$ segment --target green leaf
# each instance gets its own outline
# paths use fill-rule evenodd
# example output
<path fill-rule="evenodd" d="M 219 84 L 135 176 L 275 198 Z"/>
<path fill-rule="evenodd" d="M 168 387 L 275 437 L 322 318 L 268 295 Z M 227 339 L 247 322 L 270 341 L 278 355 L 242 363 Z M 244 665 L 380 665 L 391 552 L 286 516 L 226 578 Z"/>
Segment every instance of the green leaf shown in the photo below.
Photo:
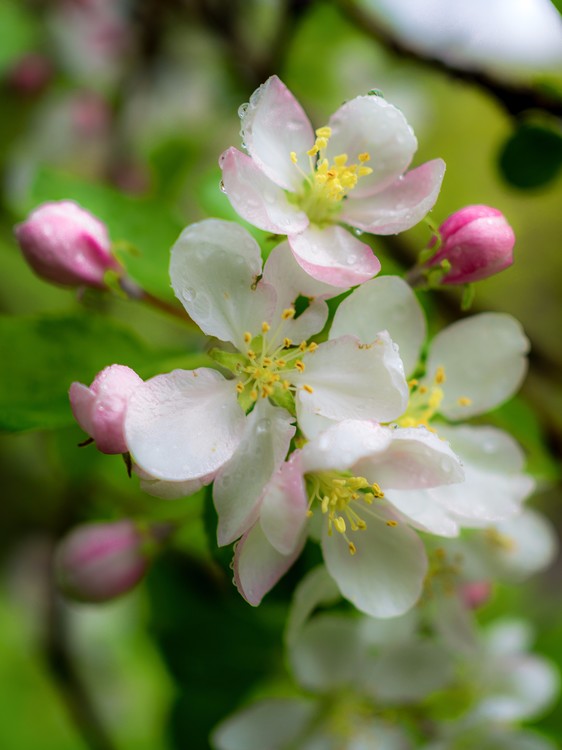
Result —
<path fill-rule="evenodd" d="M 562 132 L 545 126 L 531 123 L 523 123 L 511 136 L 504 145 L 499 158 L 500 169 L 505 179 L 512 185 L 521 189 L 527 189 L 541 187 L 552 181 L 558 174 L 562 165 Z"/>
<path fill-rule="evenodd" d="M 90 383 L 99 370 L 113 363 L 128 365 L 145 377 L 156 373 L 164 357 L 171 356 L 169 352 L 157 353 L 135 336 L 128 328 L 93 314 L 67 315 L 34 317 L 0 317 L 0 348 L 4 355 L 0 375 L 0 430 L 13 432 L 34 429 L 56 428 L 72 424 L 73 419 L 68 400 L 68 389 L 72 381 Z"/>
<path fill-rule="evenodd" d="M 171 213 L 167 204 L 156 200 L 127 196 L 107 186 L 91 183 L 42 167 L 36 174 L 24 207 L 24 213 L 46 201 L 72 199 L 93 213 L 108 226 L 111 238 L 115 242 L 125 241 L 136 248 L 137 254 L 127 253 L 120 254 L 120 258 L 125 265 L 130 276 L 146 290 L 161 298 L 173 299 L 168 272 L 170 249 L 183 227 L 182 222 Z"/>
<path fill-rule="evenodd" d="M 11 67 L 16 60 L 26 53 L 32 50 L 37 36 L 37 29 L 35 25 L 33 16 L 25 11 L 22 3 L 3 0 L 0 4 L 0 73 L 3 73 Z"/>

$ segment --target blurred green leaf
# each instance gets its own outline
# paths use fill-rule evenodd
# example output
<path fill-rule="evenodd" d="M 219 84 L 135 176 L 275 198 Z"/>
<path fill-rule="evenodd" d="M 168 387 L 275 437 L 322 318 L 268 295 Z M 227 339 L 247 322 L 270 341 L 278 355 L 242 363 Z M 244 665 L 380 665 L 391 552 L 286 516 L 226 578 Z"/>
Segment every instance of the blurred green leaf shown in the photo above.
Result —
<path fill-rule="evenodd" d="M 173 299 L 168 272 L 170 249 L 183 227 L 182 223 L 170 210 L 168 204 L 154 199 L 137 198 L 125 195 L 107 186 L 91 183 L 42 167 L 36 175 L 22 211 L 26 212 L 46 201 L 69 199 L 75 200 L 107 224 L 113 242 L 125 241 L 133 246 L 139 253 L 119 255 L 131 277 L 146 290 L 161 298 Z"/>
<path fill-rule="evenodd" d="M 115 363 L 128 365 L 144 376 L 157 372 L 159 364 L 168 353 L 159 355 L 140 340 L 127 328 L 104 318 L 91 314 L 20 318 L 0 317 L 0 348 L 5 354 L 0 374 L 0 430 L 15 431 L 61 427 L 72 423 L 73 419 L 68 400 L 68 387 L 73 380 L 90 383 L 97 372 L 106 366 Z"/>
<path fill-rule="evenodd" d="M 4 73 L 20 57 L 32 50 L 37 34 L 33 16 L 27 12 L 21 3 L 3 0 L 0 4 L 0 73 Z"/>
<path fill-rule="evenodd" d="M 523 123 L 509 138 L 504 145 L 499 158 L 499 165 L 504 178 L 513 186 L 523 189 L 540 187 L 552 181 L 558 174 L 562 165 L 562 133 L 539 124 Z"/>

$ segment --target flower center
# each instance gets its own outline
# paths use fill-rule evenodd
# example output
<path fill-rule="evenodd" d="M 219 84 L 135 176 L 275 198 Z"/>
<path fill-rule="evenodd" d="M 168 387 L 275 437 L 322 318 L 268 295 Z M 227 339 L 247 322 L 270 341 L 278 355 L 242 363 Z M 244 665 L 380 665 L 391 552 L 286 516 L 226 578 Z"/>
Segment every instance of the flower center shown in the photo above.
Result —
<path fill-rule="evenodd" d="M 341 202 L 356 185 L 360 177 L 365 176 L 372 173 L 372 168 L 364 165 L 371 159 L 370 154 L 366 152 L 358 155 L 358 163 L 348 164 L 348 154 L 340 154 L 334 157 L 331 164 L 326 156 L 326 150 L 331 134 L 331 128 L 323 127 L 316 130 L 316 139 L 313 147 L 307 152 L 309 159 L 309 173 L 305 172 L 298 163 L 298 158 L 295 152 L 290 153 L 291 160 L 304 178 L 302 190 L 293 196 L 296 204 L 307 214 L 312 223 L 321 225 L 333 221 L 341 206 Z"/>
<path fill-rule="evenodd" d="M 278 328 L 272 332 L 269 323 L 263 322 L 261 328 L 261 335 L 254 337 L 248 331 L 244 335 L 244 341 L 247 347 L 235 369 L 238 380 L 236 387 L 243 405 L 247 406 L 261 398 L 271 397 L 273 401 L 293 411 L 294 407 L 293 393 L 298 389 L 292 382 L 292 375 L 305 372 L 306 366 L 302 359 L 304 354 L 314 352 L 318 346 L 315 342 L 302 341 L 299 345 L 295 346 L 292 340 L 286 337 L 280 340 L 283 324 L 295 316 L 295 308 L 289 308 L 283 311 Z M 314 392 L 311 386 L 304 384 L 299 387 L 310 393 Z"/>
<path fill-rule="evenodd" d="M 308 515 L 312 516 L 312 506 L 316 502 L 327 519 L 328 527 L 328 534 L 332 535 L 334 529 L 343 536 L 348 544 L 350 554 L 354 555 L 357 550 L 356 546 L 347 535 L 348 530 L 355 532 L 366 529 L 367 524 L 363 516 L 372 514 L 368 507 L 378 498 L 383 498 L 384 494 L 377 483 L 372 484 L 362 477 L 347 476 L 342 472 L 315 472 L 306 476 L 309 501 Z M 396 521 L 387 521 L 388 526 L 397 526 Z"/>
<path fill-rule="evenodd" d="M 422 426 L 435 433 L 435 428 L 430 426 L 430 422 L 437 413 L 444 397 L 444 391 L 442 387 L 446 380 L 445 369 L 441 365 L 437 370 L 433 381 L 430 385 L 422 384 L 416 379 L 409 381 L 410 395 L 407 411 L 395 422 L 402 427 L 417 427 Z M 471 404 L 471 399 L 465 396 L 458 398 L 459 406 L 467 406 Z"/>

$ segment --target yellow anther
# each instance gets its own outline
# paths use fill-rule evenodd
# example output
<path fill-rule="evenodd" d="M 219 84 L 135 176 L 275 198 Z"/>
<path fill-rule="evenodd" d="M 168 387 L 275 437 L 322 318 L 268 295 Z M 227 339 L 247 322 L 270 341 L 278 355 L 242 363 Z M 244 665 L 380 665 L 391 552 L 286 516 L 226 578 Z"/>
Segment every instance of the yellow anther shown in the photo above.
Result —
<path fill-rule="evenodd" d="M 302 341 L 299 345 L 299 347 L 298 347 L 301 352 L 305 352 L 306 351 L 308 346 L 306 341 Z"/>
<path fill-rule="evenodd" d="M 415 378 L 408 381 L 408 385 L 410 389 L 411 389 L 417 386 L 419 383 L 418 379 L 415 379 Z"/>
<path fill-rule="evenodd" d="M 468 397 L 464 396 L 460 396 L 457 401 L 460 406 L 465 407 L 471 405 L 472 401 L 472 399 Z"/>
<path fill-rule="evenodd" d="M 379 498 L 383 498 L 384 497 L 384 493 L 381 488 L 377 483 L 372 483 L 371 488 L 375 497 Z"/>
<path fill-rule="evenodd" d="M 358 158 L 361 163 L 366 163 L 364 162 L 370 161 L 370 155 L 368 152 L 364 152 L 360 154 L 359 153 Z"/>
<path fill-rule="evenodd" d="M 287 320 L 293 318 L 295 315 L 295 309 L 293 308 L 288 308 L 282 311 L 281 317 L 283 320 Z"/>
<path fill-rule="evenodd" d="M 268 332 L 270 329 L 270 325 L 266 322 L 264 321 L 262 324 L 261 329 L 264 334 Z"/>
<path fill-rule="evenodd" d="M 306 513 L 306 517 L 311 518 L 313 516 L 313 512 L 309 509 Z"/>
<path fill-rule="evenodd" d="M 385 522 L 388 527 L 394 527 L 398 526 L 398 522 L 394 520 L 389 520 Z"/>
<path fill-rule="evenodd" d="M 341 154 L 334 157 L 334 162 L 337 168 L 338 167 L 345 167 L 348 158 L 347 154 Z"/>
<path fill-rule="evenodd" d="M 273 360 L 269 357 L 265 357 L 262 359 L 262 363 L 264 367 L 269 367 L 273 364 Z"/>
<path fill-rule="evenodd" d="M 256 357 L 256 353 L 252 350 L 248 350 L 247 353 L 247 355 L 250 360 L 254 360 Z"/>
<path fill-rule="evenodd" d="M 311 342 L 308 347 L 308 351 L 310 352 L 314 352 L 318 347 L 318 344 L 315 342 Z"/>
<path fill-rule="evenodd" d="M 317 137 L 329 139 L 331 137 L 332 133 L 332 129 L 328 126 L 324 126 L 317 129 L 316 129 L 315 133 Z"/>
<path fill-rule="evenodd" d="M 435 377 L 435 383 L 439 385 L 443 384 L 446 379 L 444 367 L 440 366 L 437 369 Z"/>
<path fill-rule="evenodd" d="M 346 529 L 346 524 L 344 519 L 340 516 L 334 518 L 334 525 L 336 529 L 339 533 L 345 533 Z"/>
<path fill-rule="evenodd" d="M 245 332 L 244 335 L 244 340 L 245 344 L 249 344 L 251 342 L 252 338 L 252 336 L 250 332 Z"/>
<path fill-rule="evenodd" d="M 307 155 L 313 157 L 311 156 L 315 156 L 318 152 L 319 150 L 317 145 L 315 144 L 312 148 L 307 151 Z"/>
<path fill-rule="evenodd" d="M 373 169 L 369 167 L 366 167 L 362 166 L 358 169 L 358 173 L 357 173 L 359 177 L 366 176 L 372 173 Z"/>
<path fill-rule="evenodd" d="M 282 359 L 278 359 L 277 362 L 277 366 L 281 368 L 285 367 L 286 365 L 286 361 Z"/>
<path fill-rule="evenodd" d="M 261 397 L 264 398 L 268 397 L 268 396 L 272 395 L 273 391 L 273 389 L 270 385 L 266 384 L 265 383 L 262 387 L 262 392 Z"/>
<path fill-rule="evenodd" d="M 419 388 L 419 393 L 422 394 L 422 395 L 427 393 L 428 391 L 428 387 L 424 385 L 421 385 Z"/>
<path fill-rule="evenodd" d="M 357 551 L 356 546 L 351 542 L 349 542 L 348 547 L 349 551 L 351 555 L 355 555 Z"/>
<path fill-rule="evenodd" d="M 253 389 L 250 394 L 250 396 L 253 401 L 257 401 L 258 397 L 258 393 L 256 389 Z"/>
<path fill-rule="evenodd" d="M 302 387 L 303 390 L 310 394 L 314 393 L 313 388 L 306 384 L 305 383 Z"/>
<path fill-rule="evenodd" d="M 290 386 L 290 384 L 288 380 L 283 380 L 281 384 L 284 390 L 289 390 Z"/>
<path fill-rule="evenodd" d="M 290 153 L 290 158 L 293 164 L 296 164 L 298 160 L 296 152 L 292 151 Z"/>
<path fill-rule="evenodd" d="M 319 150 L 325 149 L 328 143 L 328 138 L 324 137 L 318 137 L 315 142 L 315 147 Z"/>
<path fill-rule="evenodd" d="M 301 373 L 305 371 L 305 366 L 304 364 L 301 360 L 297 360 L 295 363 L 295 368 Z"/>
<path fill-rule="evenodd" d="M 368 527 L 367 526 L 364 520 L 361 519 L 357 521 L 357 528 L 360 530 L 364 530 Z"/>
<path fill-rule="evenodd" d="M 322 497 L 321 504 L 322 513 L 327 514 L 330 501 L 330 498 L 326 495 Z"/>
<path fill-rule="evenodd" d="M 288 348 L 291 347 L 292 343 L 293 343 L 291 339 L 286 337 L 285 339 L 284 337 L 283 344 L 284 348 Z"/>
<path fill-rule="evenodd" d="M 238 382 L 236 386 L 236 389 L 239 394 L 241 394 L 242 393 L 244 389 L 244 385 L 242 383 Z"/>

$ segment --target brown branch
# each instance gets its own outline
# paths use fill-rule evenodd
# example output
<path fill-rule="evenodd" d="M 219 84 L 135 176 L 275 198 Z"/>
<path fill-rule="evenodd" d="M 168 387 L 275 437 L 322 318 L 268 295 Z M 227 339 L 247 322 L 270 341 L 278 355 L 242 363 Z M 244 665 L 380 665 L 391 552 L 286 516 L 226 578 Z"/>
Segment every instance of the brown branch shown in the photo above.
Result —
<path fill-rule="evenodd" d="M 395 37 L 387 30 L 371 15 L 362 10 L 353 0 L 335 0 L 336 4 L 343 15 L 359 30 L 383 45 L 393 53 L 459 80 L 475 85 L 488 91 L 509 114 L 517 116 L 526 111 L 534 109 L 540 109 L 558 117 L 562 117 L 562 99 L 536 87 L 499 80 L 484 71 L 466 70 L 432 56 L 426 56 Z"/>

